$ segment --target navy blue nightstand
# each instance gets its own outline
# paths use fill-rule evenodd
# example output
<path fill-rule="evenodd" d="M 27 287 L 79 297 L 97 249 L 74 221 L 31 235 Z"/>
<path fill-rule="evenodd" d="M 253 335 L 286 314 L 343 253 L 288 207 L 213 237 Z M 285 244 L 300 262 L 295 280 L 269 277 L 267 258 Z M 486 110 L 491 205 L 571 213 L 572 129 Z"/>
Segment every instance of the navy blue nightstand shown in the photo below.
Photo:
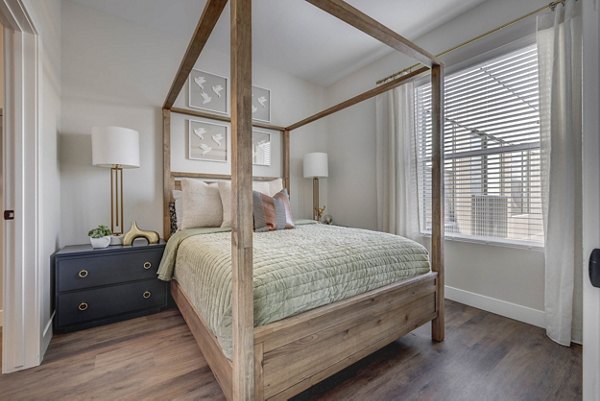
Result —
<path fill-rule="evenodd" d="M 100 249 L 94 249 L 89 245 L 67 246 L 56 253 L 54 259 L 54 285 L 56 314 L 54 320 L 54 332 L 63 332 L 77 330 L 128 319 L 160 311 L 167 307 L 169 295 L 168 283 L 158 280 L 156 275 L 166 243 L 162 243 L 150 245 L 116 246 Z"/>

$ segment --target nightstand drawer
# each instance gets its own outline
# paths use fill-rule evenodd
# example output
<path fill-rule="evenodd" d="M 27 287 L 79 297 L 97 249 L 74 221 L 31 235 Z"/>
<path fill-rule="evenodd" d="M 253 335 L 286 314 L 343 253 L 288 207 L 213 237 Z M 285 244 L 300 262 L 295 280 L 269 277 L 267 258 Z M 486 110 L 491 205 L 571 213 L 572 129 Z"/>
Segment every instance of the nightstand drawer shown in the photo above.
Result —
<path fill-rule="evenodd" d="M 95 255 L 67 258 L 63 258 L 57 261 L 60 272 L 57 278 L 57 291 L 61 292 L 144 279 L 156 278 L 156 274 L 163 252 L 163 248 L 154 248 L 117 254 Z"/>
<path fill-rule="evenodd" d="M 126 313 L 148 309 L 159 309 L 166 303 L 166 283 L 158 280 L 147 280 L 128 284 L 73 292 L 59 295 L 57 301 L 57 328 L 63 328 L 71 325 L 78 324 Z"/>

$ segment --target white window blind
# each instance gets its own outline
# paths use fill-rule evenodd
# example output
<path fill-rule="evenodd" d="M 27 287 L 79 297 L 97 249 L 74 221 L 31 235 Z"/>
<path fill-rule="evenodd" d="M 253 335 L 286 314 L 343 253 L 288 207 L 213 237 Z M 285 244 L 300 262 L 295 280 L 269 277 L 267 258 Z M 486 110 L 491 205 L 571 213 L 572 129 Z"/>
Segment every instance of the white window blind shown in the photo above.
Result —
<path fill-rule="evenodd" d="M 540 164 L 539 100 L 537 55 L 536 46 L 530 46 L 447 76 L 445 80 L 444 168 L 445 186 L 445 227 L 447 236 L 474 238 L 487 241 L 543 243 Z M 431 232 L 431 85 L 426 83 L 415 88 L 415 121 L 417 136 L 417 147 L 420 226 L 423 232 Z"/>

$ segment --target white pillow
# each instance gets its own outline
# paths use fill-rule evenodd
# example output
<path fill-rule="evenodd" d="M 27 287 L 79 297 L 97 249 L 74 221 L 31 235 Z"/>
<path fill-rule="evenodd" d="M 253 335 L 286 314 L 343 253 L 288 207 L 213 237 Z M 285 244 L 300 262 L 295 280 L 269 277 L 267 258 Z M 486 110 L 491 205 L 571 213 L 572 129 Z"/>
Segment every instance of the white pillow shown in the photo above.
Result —
<path fill-rule="evenodd" d="M 174 201 L 175 209 L 176 222 L 177 230 L 181 230 L 181 227 L 183 219 L 182 190 L 172 190 L 172 197 Z"/>
<path fill-rule="evenodd" d="M 219 187 L 216 183 L 208 184 L 202 181 L 191 179 L 181 179 L 183 215 L 182 218 L 181 229 L 186 229 L 196 227 L 217 227 L 221 225 L 223 221 L 223 208 L 219 191 Z"/>
<path fill-rule="evenodd" d="M 221 227 L 228 228 L 232 226 L 231 199 L 231 181 L 218 182 L 218 186 L 222 204 L 223 216 L 223 221 Z M 273 196 L 283 189 L 283 183 L 282 178 L 278 178 L 271 181 L 253 181 L 253 190 L 271 196 Z"/>

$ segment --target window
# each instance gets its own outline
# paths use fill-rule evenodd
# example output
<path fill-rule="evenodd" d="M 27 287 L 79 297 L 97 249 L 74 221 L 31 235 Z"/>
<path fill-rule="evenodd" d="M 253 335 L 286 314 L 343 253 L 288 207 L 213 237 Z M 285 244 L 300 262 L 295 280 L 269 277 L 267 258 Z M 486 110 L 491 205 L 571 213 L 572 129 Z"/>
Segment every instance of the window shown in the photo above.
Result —
<path fill-rule="evenodd" d="M 445 80 L 445 119 L 444 130 L 445 162 L 444 166 L 445 188 L 445 227 L 447 236 L 479 239 L 484 241 L 543 243 L 541 192 L 538 67 L 536 46 L 530 46 L 448 75 Z M 423 232 L 431 232 L 431 85 L 427 83 L 415 87 L 415 123 L 417 135 L 417 145 L 420 227 Z"/>

